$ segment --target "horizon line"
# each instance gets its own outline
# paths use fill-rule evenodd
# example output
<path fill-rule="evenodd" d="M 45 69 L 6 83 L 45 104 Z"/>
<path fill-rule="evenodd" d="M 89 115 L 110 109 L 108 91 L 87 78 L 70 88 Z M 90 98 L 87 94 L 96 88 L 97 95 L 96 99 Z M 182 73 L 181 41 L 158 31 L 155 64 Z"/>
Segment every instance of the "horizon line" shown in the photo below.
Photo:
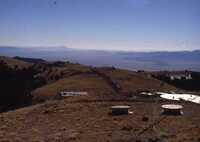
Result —
<path fill-rule="evenodd" d="M 67 49 L 78 50 L 93 51 L 98 51 L 113 52 L 189 52 L 200 51 L 200 49 L 194 49 L 188 50 L 190 49 L 178 50 L 127 50 L 111 49 L 100 49 L 84 48 L 77 48 L 69 47 L 64 45 L 60 45 L 44 46 L 38 46 L 40 45 L 32 46 L 23 46 L 25 45 L 21 46 L 7 45 L 0 45 L 0 48 L 5 47 L 12 48 L 31 49 L 41 50 L 45 49 L 47 51 L 48 48 L 54 48 L 52 47 Z"/>

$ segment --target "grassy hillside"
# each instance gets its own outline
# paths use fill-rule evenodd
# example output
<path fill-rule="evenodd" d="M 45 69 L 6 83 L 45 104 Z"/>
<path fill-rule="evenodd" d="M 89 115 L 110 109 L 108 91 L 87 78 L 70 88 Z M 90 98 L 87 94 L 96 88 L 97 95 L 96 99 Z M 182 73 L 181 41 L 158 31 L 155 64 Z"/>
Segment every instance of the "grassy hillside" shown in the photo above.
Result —
<path fill-rule="evenodd" d="M 104 97 L 109 97 L 115 95 L 127 96 L 131 96 L 136 94 L 142 91 L 165 91 L 176 90 L 176 88 L 151 77 L 150 78 L 148 74 L 143 73 L 139 73 L 125 70 L 115 69 L 100 68 L 96 68 L 97 71 L 95 71 L 91 68 L 87 68 L 84 72 L 82 67 L 77 74 L 73 74 L 70 76 L 66 76 L 62 79 L 52 83 L 48 84 L 37 89 L 32 92 L 34 99 L 39 100 L 46 100 L 54 98 L 58 95 L 60 91 L 88 91 L 92 98 L 93 97 L 101 98 Z M 117 91 L 115 86 L 119 86 L 119 91 L 118 89 Z M 66 67 L 64 71 L 67 71 Z"/>
<path fill-rule="evenodd" d="M 6 63 L 11 67 L 16 67 L 16 66 L 20 68 L 22 68 L 30 66 L 31 64 L 27 62 L 16 59 L 9 57 L 0 56 L 0 61 L 2 61 Z"/>
<path fill-rule="evenodd" d="M 43 86 L 41 86 L 32 91 L 33 101 L 37 103 L 39 102 L 57 98 L 60 91 L 86 91 L 89 93 L 89 97 L 98 99 L 103 98 L 113 97 L 113 98 L 121 96 L 122 97 L 130 97 L 134 95 L 138 95 L 139 92 L 144 91 L 148 91 L 152 92 L 157 91 L 167 91 L 176 90 L 176 88 L 172 86 L 158 80 L 152 77 L 150 73 L 146 72 L 137 72 L 107 67 L 95 68 L 88 66 L 66 62 L 57 61 L 53 62 L 49 62 L 39 59 L 24 58 L 18 57 L 18 59 L 15 59 L 7 57 L 1 57 L 2 61 L 4 61 L 9 67 L 21 69 L 28 67 L 32 68 L 36 73 L 33 77 L 34 80 L 39 80 Z M 35 63 L 25 62 L 26 60 L 31 61 L 38 61 Z"/>
<path fill-rule="evenodd" d="M 76 75 L 64 78 L 53 83 L 49 84 L 37 89 L 32 92 L 33 96 L 34 96 L 33 99 L 37 101 L 38 100 L 42 101 L 43 100 L 53 99 L 56 98 L 59 92 L 62 91 L 66 90 L 67 91 L 88 91 L 88 92 L 91 96 L 92 97 L 96 96 L 103 97 L 103 95 L 108 94 L 106 95 L 111 95 L 115 93 L 113 89 L 108 85 L 106 83 L 102 78 L 96 75 L 92 74 L 79 74 L 81 75 Z"/>

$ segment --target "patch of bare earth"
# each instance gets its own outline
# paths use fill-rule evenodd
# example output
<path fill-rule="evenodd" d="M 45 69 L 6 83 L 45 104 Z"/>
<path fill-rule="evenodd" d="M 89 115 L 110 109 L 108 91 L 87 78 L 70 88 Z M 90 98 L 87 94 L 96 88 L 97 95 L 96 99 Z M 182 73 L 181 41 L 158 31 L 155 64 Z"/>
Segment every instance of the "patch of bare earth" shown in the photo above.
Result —
<path fill-rule="evenodd" d="M 65 100 L 55 101 L 50 101 L 43 104 L 37 105 L 30 107 L 19 109 L 18 110 L 0 114 L 0 141 L 7 142 L 66 142 L 70 141 L 81 142 L 124 142 L 155 142 L 159 141 L 168 142 L 189 142 L 198 141 L 200 138 L 200 114 L 199 112 L 200 106 L 195 104 L 185 103 L 181 103 L 184 107 L 184 115 L 180 116 L 165 116 L 160 114 L 161 110 L 160 106 L 164 103 L 170 103 L 168 102 L 138 102 L 102 101 L 86 102 L 88 101 L 70 102 L 66 98 Z M 110 107 L 113 105 L 120 105 L 118 104 L 130 105 L 133 112 L 131 115 L 113 116 L 110 113 Z"/>

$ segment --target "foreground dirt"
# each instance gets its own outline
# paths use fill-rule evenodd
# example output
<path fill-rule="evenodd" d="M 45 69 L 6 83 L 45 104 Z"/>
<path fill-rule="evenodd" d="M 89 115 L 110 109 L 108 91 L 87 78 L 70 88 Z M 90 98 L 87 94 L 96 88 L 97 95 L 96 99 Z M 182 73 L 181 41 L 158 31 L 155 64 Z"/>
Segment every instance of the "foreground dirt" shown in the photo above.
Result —
<path fill-rule="evenodd" d="M 131 102 L 125 101 L 98 101 L 100 100 L 92 101 L 70 101 L 67 99 L 63 100 L 47 102 L 44 104 L 37 105 L 30 107 L 19 109 L 18 110 L 0 114 L 0 141 L 3 142 L 66 142 L 70 141 L 79 142 L 132 142 L 190 142 L 196 142 L 200 141 L 200 106 L 195 104 L 181 102 L 184 107 L 184 115 L 180 116 L 169 116 L 161 115 L 160 105 L 171 102 L 163 101 Z M 132 115 L 112 116 L 110 113 L 110 107 L 113 105 L 120 105 L 118 104 L 130 105 L 133 113 Z"/>

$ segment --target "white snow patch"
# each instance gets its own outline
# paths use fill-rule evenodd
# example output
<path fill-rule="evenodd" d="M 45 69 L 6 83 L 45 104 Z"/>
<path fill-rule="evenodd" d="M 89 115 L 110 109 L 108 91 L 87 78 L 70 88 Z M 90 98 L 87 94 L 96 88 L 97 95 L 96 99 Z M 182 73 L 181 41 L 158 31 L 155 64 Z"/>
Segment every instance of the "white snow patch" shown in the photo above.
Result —
<path fill-rule="evenodd" d="M 161 92 L 157 92 L 157 94 L 159 94 L 161 98 L 172 100 L 177 100 L 178 101 L 182 100 L 191 102 L 200 104 L 200 96 L 191 94 L 183 94 L 171 93 L 173 94 Z"/>

